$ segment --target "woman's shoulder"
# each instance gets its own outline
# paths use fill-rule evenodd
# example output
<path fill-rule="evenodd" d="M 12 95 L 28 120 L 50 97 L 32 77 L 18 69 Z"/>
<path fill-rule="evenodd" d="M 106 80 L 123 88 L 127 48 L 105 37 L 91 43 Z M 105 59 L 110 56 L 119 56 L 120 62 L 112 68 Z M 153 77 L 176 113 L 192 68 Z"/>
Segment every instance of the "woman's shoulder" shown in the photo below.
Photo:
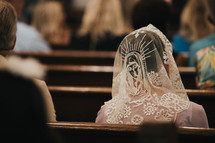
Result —
<path fill-rule="evenodd" d="M 191 101 L 190 104 L 191 107 L 192 105 L 191 109 L 192 107 L 192 112 L 197 111 L 199 112 L 200 110 L 201 112 L 205 110 L 204 109 L 202 105 L 196 103 Z"/>
<path fill-rule="evenodd" d="M 178 126 L 195 127 L 199 127 L 208 128 L 208 122 L 206 114 L 204 109 L 202 105 L 192 102 L 190 102 L 190 105 L 188 109 L 178 114 L 177 118 L 176 123 Z"/>

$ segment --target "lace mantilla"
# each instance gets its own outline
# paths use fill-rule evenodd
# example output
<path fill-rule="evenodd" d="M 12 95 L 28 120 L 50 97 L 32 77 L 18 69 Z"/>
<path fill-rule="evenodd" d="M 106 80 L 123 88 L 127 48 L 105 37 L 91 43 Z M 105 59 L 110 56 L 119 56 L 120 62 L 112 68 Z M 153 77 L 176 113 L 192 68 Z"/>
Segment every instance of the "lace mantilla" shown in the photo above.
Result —
<path fill-rule="evenodd" d="M 156 121 L 175 121 L 177 114 L 182 111 L 188 109 L 190 103 L 180 77 L 180 75 L 172 55 L 172 46 L 168 39 L 158 29 L 151 25 L 137 30 L 126 36 L 120 45 L 116 54 L 114 65 L 112 92 L 112 100 L 105 103 L 106 107 L 105 114 L 107 123 L 139 124 L 143 122 L 155 120 Z"/>

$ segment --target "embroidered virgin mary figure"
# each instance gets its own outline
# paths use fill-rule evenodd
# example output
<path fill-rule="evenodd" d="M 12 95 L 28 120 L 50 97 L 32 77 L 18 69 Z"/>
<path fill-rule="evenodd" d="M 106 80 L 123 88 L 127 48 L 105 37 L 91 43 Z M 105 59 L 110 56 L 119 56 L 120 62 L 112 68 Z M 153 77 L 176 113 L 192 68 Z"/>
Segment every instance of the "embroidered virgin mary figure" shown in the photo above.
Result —
<path fill-rule="evenodd" d="M 185 126 L 208 127 L 208 123 L 206 114 L 202 106 L 192 102 L 190 102 L 181 80 L 179 72 L 172 55 L 172 46 L 171 44 L 162 32 L 152 25 L 148 25 L 131 33 L 124 38 L 118 48 L 115 58 L 114 65 L 112 89 L 112 99 L 106 102 L 101 108 L 96 119 L 97 124 L 98 123 L 127 124 L 141 124 L 145 122 L 171 122 L 176 123 L 177 126 Z"/>

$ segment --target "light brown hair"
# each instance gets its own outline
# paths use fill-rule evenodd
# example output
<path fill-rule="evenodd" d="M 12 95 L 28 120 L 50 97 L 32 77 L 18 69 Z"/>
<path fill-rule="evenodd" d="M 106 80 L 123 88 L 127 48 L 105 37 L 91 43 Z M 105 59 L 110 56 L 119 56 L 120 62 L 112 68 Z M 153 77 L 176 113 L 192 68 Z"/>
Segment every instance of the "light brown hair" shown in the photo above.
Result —
<path fill-rule="evenodd" d="M 37 29 L 45 40 L 50 44 L 64 44 L 64 40 L 65 24 L 65 15 L 63 9 L 63 7 L 61 3 L 56 1 L 48 1 L 46 2 L 42 2 L 38 4 L 35 8 L 34 12 L 32 25 Z"/>
<path fill-rule="evenodd" d="M 0 0 L 0 50 L 11 50 L 13 47 L 15 43 L 17 28 L 17 17 L 16 12 L 13 6 L 9 3 L 3 0 Z"/>
<path fill-rule="evenodd" d="M 87 6 L 82 20 L 82 24 L 79 30 L 78 34 L 80 35 L 84 35 L 89 34 L 92 36 L 92 40 L 97 41 L 98 37 L 103 37 L 107 31 L 108 32 L 115 36 L 125 34 L 126 32 L 126 30 L 122 13 L 121 5 L 119 0 L 90 0 Z"/>
<path fill-rule="evenodd" d="M 181 19 L 181 26 L 180 33 L 184 36 L 189 39 L 189 41 L 193 42 L 199 39 L 209 35 L 213 33 L 215 28 L 209 21 L 208 18 L 208 10 L 206 6 L 205 0 L 189 0 L 182 12 Z"/>

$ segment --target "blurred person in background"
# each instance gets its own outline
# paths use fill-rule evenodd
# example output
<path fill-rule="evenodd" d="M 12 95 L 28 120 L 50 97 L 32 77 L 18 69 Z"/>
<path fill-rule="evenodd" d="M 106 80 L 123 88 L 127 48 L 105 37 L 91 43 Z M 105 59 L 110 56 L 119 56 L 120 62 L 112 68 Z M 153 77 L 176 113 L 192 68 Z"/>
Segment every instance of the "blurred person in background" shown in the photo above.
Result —
<path fill-rule="evenodd" d="M 17 28 L 17 37 L 16 44 L 14 50 L 14 51 L 18 52 L 23 51 L 43 51 L 47 52 L 51 50 L 49 44 L 45 41 L 37 30 L 30 25 L 26 24 L 26 23 L 21 21 L 21 18 L 23 13 L 23 9 L 25 5 L 25 0 L 8 0 L 15 8 L 15 9 L 17 12 L 18 19 Z"/>
<path fill-rule="evenodd" d="M 88 3 L 83 16 L 82 23 L 79 30 L 75 33 L 72 34 L 71 43 L 71 49 L 78 50 L 88 50 L 109 51 L 116 51 L 121 41 L 128 32 L 123 18 L 121 4 L 119 0 L 90 0 Z"/>
<path fill-rule="evenodd" d="M 170 0 L 172 1 L 167 3 L 169 3 L 171 7 L 171 11 L 170 24 L 171 27 L 170 28 L 172 32 L 172 35 L 176 34 L 178 31 L 180 26 L 180 22 L 181 14 L 186 4 L 189 0 Z M 167 1 L 169 0 L 165 0 Z M 171 38 L 170 40 L 172 40 Z"/>
<path fill-rule="evenodd" d="M 182 17 L 182 29 L 181 34 L 190 41 L 192 42 L 192 43 L 189 49 L 189 65 L 190 67 L 194 67 L 194 59 L 196 52 L 200 50 L 201 49 L 211 46 L 215 44 L 215 34 L 213 34 L 215 30 L 215 26 L 210 23 L 208 19 L 208 10 L 206 6 L 206 1 L 204 0 L 189 0 L 184 10 L 186 14 L 182 15 L 185 17 Z"/>
<path fill-rule="evenodd" d="M 54 49 L 59 46 L 68 46 L 70 39 L 70 32 L 69 28 L 66 27 L 66 16 L 64 12 L 63 7 L 61 3 L 57 1 L 45 1 L 37 4 L 34 10 L 32 25 L 32 26 L 37 29 L 44 39 L 48 42 L 52 49 Z"/>
<path fill-rule="evenodd" d="M 197 86 L 201 89 L 210 89 L 215 90 L 215 43 L 214 45 L 204 48 L 198 51 L 195 56 L 195 64 L 197 75 Z M 214 25 L 215 25 L 215 0 L 207 0 L 207 6 L 209 11 L 209 15 L 208 16 L 210 22 Z M 212 34 L 209 40 L 213 40 L 210 42 L 214 42 L 215 40 L 215 34 Z"/>
<path fill-rule="evenodd" d="M 198 48 L 193 48 L 192 44 L 204 37 L 209 35 L 213 33 L 215 27 L 210 23 L 207 17 L 208 13 L 208 11 L 206 7 L 205 0 L 189 0 L 182 12 L 181 19 L 181 23 L 179 31 L 179 34 L 176 34 L 173 39 L 173 48 L 174 52 L 177 56 L 175 57 L 176 61 L 180 61 L 183 59 L 180 55 L 187 53 L 187 56 L 185 55 L 189 61 L 189 66 L 194 66 L 194 59 L 195 53 L 200 49 Z M 177 64 L 179 65 L 183 64 L 182 62 L 181 64 Z M 188 65 L 188 61 L 187 64 L 185 65 Z"/>
<path fill-rule="evenodd" d="M 134 7 L 133 9 L 132 18 L 133 27 L 134 29 L 138 29 L 142 27 L 149 25 L 147 24 L 151 24 L 160 29 L 165 35 L 167 31 L 167 24 L 169 20 L 170 16 L 170 7 L 168 3 L 162 0 L 142 0 L 138 2 L 137 2 Z"/>

